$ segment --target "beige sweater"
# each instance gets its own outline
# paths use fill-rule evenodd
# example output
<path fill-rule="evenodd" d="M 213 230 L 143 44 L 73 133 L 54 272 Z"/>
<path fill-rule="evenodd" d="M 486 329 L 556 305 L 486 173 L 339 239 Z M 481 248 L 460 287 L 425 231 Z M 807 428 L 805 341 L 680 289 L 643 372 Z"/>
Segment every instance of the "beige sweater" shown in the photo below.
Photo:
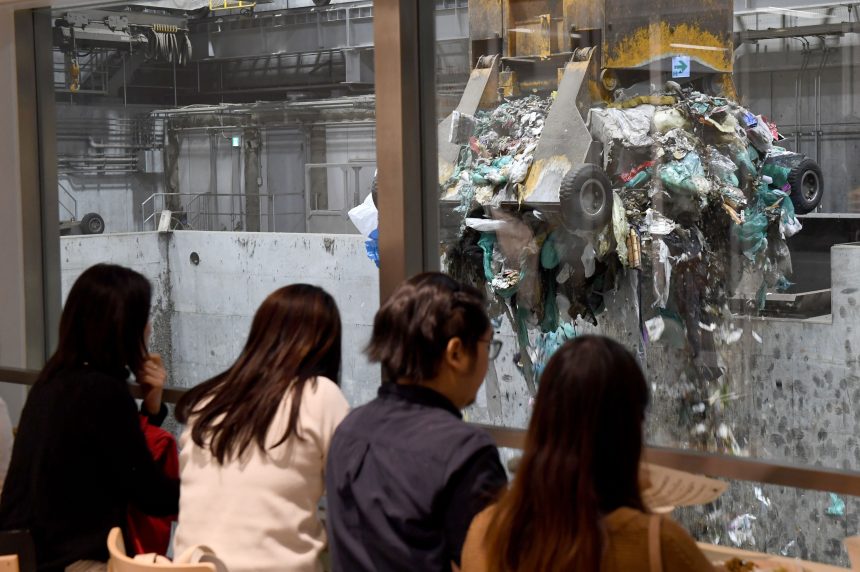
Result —
<path fill-rule="evenodd" d="M 648 545 L 648 527 L 650 515 L 628 508 L 621 508 L 609 514 L 605 519 L 609 541 L 601 567 L 601 572 L 650 572 Z M 663 517 L 661 524 L 661 551 L 663 572 L 714 572 L 712 566 L 686 531 L 672 520 Z M 474 520 L 469 530 L 462 553 L 462 572 L 489 572 L 483 545 L 484 538 L 493 513 L 493 506 L 478 515 Z"/>
<path fill-rule="evenodd" d="M 248 447 L 241 459 L 220 466 L 207 449 L 196 446 L 190 438 L 190 427 L 186 428 L 179 440 L 181 488 L 179 522 L 175 538 L 174 553 L 179 554 L 194 544 L 208 545 L 222 559 L 230 572 L 257 571 L 278 571 L 315 572 L 321 570 L 319 557 L 326 544 L 325 531 L 317 515 L 317 506 L 324 489 L 324 469 L 330 442 L 335 429 L 348 412 L 348 404 L 337 385 L 326 377 L 307 382 L 301 402 L 298 424 L 303 441 L 291 436 L 286 442 L 264 454 L 256 446 Z M 269 430 L 268 443 L 275 444 L 286 430 L 291 400 L 288 392 Z"/>

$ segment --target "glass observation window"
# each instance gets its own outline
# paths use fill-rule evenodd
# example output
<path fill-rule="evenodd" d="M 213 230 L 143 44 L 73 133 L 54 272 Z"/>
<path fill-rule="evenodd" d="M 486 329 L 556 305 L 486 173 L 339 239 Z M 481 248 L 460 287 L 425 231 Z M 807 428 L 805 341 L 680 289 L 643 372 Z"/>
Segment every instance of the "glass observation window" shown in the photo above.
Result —
<path fill-rule="evenodd" d="M 362 355 L 378 304 L 377 213 L 372 193 L 376 167 L 373 26 L 373 2 L 176 2 L 167 1 L 117 2 L 52 11 L 53 44 L 37 48 L 51 51 L 56 138 L 58 186 L 63 294 L 86 267 L 103 261 L 132 267 L 146 275 L 154 285 L 152 350 L 162 353 L 172 387 L 190 387 L 225 369 L 240 352 L 254 311 L 268 293 L 291 282 L 309 282 L 326 288 L 338 302 L 344 326 L 342 386 L 352 404 L 362 403 L 374 395 L 380 374 Z"/>
<path fill-rule="evenodd" d="M 492 364 L 469 420 L 525 428 L 546 361 L 566 339 L 597 332 L 621 340 L 639 359 L 653 388 L 646 440 L 654 445 L 853 471 L 860 470 L 858 335 L 858 224 L 860 165 L 857 161 L 857 9 L 856 5 L 741 2 L 507 1 L 446 2 L 452 18 L 437 24 L 437 120 L 440 258 L 445 271 L 486 291 L 502 353 Z M 704 541 L 846 565 L 841 539 L 857 532 L 850 518 L 855 499 L 771 486 L 764 494 L 754 483 L 734 483 L 717 504 L 679 512 L 680 521 Z"/>

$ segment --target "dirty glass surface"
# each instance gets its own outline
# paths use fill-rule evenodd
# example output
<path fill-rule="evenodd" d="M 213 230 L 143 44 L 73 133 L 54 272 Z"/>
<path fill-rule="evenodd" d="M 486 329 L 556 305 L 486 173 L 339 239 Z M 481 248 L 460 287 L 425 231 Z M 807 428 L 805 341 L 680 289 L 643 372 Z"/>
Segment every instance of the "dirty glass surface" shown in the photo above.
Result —
<path fill-rule="evenodd" d="M 639 358 L 653 390 L 646 437 L 649 444 L 860 471 L 857 305 L 860 270 L 860 226 L 857 87 L 857 6 L 849 3 L 806 7 L 790 2 L 675 2 L 652 0 L 443 2 L 449 17 L 436 25 L 440 254 L 444 270 L 485 290 L 503 352 L 490 369 L 470 420 L 525 428 L 544 365 L 561 343 L 583 333 L 601 333 L 621 341 Z M 856 523 L 840 512 L 800 503 L 797 527 L 777 523 L 789 504 L 758 516 L 750 534 L 728 535 L 730 523 L 759 505 L 750 483 L 736 483 L 718 506 L 680 515 L 699 539 L 752 549 L 801 545 L 810 559 L 848 564 L 841 537 L 856 532 Z"/>
<path fill-rule="evenodd" d="M 100 261 L 131 266 L 151 279 L 154 293 L 152 350 L 163 354 L 171 386 L 190 387 L 227 368 L 241 351 L 254 312 L 265 296 L 281 286 L 302 281 L 322 286 L 337 299 L 343 323 L 342 389 L 354 405 L 374 396 L 380 373 L 362 355 L 378 303 L 377 214 L 371 191 L 375 173 L 376 144 L 373 57 L 373 2 L 336 2 L 319 7 L 312 1 L 221 3 L 156 1 L 103 4 L 52 12 L 53 44 L 39 47 L 52 53 L 57 149 L 56 161 L 59 187 L 63 295 L 84 269 Z"/>

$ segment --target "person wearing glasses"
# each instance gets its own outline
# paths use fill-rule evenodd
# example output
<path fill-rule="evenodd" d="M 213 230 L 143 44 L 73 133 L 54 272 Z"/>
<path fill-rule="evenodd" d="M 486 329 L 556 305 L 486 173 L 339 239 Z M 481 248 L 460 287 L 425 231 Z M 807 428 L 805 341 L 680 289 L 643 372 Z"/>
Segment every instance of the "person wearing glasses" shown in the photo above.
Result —
<path fill-rule="evenodd" d="M 482 293 L 439 273 L 423 273 L 401 284 L 376 314 L 367 353 L 371 361 L 381 363 L 384 381 L 375 400 L 351 412 L 336 430 L 330 448 L 326 471 L 327 523 L 333 572 L 448 571 L 459 565 L 462 547 L 471 521 L 506 486 L 507 478 L 490 435 L 464 422 L 460 410 L 473 403 L 488 368 L 488 361 L 499 353 L 500 343 L 494 340 Z"/>

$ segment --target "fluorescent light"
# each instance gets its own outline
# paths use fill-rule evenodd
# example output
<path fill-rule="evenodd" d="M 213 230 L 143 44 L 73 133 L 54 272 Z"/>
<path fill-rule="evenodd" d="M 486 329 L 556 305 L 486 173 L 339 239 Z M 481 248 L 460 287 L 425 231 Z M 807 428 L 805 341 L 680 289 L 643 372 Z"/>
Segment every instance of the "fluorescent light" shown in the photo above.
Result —
<path fill-rule="evenodd" d="M 761 11 L 780 15 L 786 15 L 810 19 L 822 19 L 826 16 L 812 12 L 783 8 L 773 7 L 768 7 L 761 10 Z"/>
<path fill-rule="evenodd" d="M 722 48 L 718 47 L 697 45 L 682 44 L 673 43 L 669 46 L 673 48 L 686 49 L 690 49 L 708 51 L 728 51 L 728 48 Z"/>

